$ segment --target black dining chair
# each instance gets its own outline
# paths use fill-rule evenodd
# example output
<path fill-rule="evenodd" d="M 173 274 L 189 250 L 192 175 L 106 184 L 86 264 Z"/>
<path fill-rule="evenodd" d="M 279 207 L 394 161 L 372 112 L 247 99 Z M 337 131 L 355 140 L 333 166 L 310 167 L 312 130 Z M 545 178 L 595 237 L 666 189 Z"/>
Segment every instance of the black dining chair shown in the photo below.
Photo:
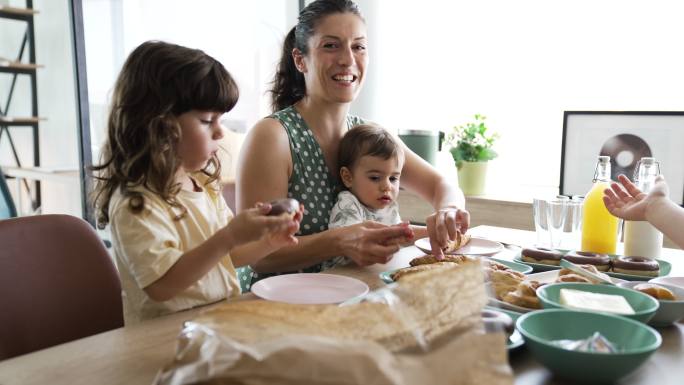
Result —
<path fill-rule="evenodd" d="M 120 327 L 124 324 L 120 280 L 113 261 L 100 238 L 89 224 L 80 218 L 67 215 L 38 215 L 0 220 L 0 360 L 27 353 Z"/>

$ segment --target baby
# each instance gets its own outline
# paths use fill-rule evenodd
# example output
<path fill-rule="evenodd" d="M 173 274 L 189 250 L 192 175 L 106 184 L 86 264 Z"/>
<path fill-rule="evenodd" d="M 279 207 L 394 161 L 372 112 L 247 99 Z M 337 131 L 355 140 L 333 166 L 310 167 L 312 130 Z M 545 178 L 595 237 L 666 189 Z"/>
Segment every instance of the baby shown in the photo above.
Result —
<path fill-rule="evenodd" d="M 391 134 L 381 127 L 369 124 L 357 125 L 347 132 L 340 142 L 338 161 L 341 181 L 346 189 L 338 194 L 337 201 L 331 210 L 329 228 L 343 227 L 370 220 L 387 225 L 395 225 L 401 223 L 397 201 L 401 174 L 404 163 L 404 152 L 399 142 Z M 422 226 L 411 226 L 415 237 L 427 237 L 427 229 Z M 349 263 L 350 259 L 345 257 L 337 257 L 326 268 Z"/>

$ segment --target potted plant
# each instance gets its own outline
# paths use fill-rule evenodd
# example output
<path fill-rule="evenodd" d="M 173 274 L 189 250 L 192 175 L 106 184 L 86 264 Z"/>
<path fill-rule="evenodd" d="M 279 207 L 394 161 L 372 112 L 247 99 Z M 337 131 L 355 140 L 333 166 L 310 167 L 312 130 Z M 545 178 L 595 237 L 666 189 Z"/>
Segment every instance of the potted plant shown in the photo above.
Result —
<path fill-rule="evenodd" d="M 447 137 L 447 142 L 451 147 L 450 151 L 457 167 L 459 184 L 465 195 L 480 195 L 484 193 L 487 166 L 487 162 L 499 156 L 492 148 L 494 143 L 499 136 L 495 133 L 487 132 L 488 129 L 485 122 L 486 117 L 479 114 L 475 114 L 474 121 L 453 128 L 452 132 Z"/>

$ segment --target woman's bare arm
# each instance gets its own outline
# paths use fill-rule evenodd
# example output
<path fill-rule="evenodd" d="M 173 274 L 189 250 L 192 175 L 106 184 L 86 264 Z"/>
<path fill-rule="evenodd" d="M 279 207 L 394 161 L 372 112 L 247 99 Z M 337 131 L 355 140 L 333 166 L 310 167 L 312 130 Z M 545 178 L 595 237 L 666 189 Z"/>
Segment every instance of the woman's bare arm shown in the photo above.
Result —
<path fill-rule="evenodd" d="M 297 237 L 299 242 L 296 246 L 285 247 L 253 264 L 252 267 L 258 272 L 289 271 L 311 266 L 335 256 L 344 255 L 349 256 L 360 264 L 383 263 L 398 249 L 395 245 L 381 245 L 378 239 L 383 237 L 388 238 L 405 236 L 411 231 L 401 226 L 386 226 L 366 222 L 358 225 L 330 230 L 311 235 Z M 292 169 L 292 161 L 287 134 L 279 122 L 273 119 L 263 119 L 251 130 L 244 142 L 239 160 L 236 190 L 238 212 L 253 206 L 258 202 L 267 202 L 287 196 L 287 188 Z"/>
<path fill-rule="evenodd" d="M 464 234 L 469 226 L 470 219 L 469 214 L 465 209 L 465 198 L 462 192 L 455 183 L 451 183 L 443 177 L 429 164 L 402 143 L 406 159 L 402 175 L 402 186 L 414 192 L 432 204 L 436 211 L 426 218 L 427 230 L 432 248 L 433 254 L 439 258 L 443 256 L 442 248 L 447 245 L 448 240 L 455 240 L 457 230 Z"/>

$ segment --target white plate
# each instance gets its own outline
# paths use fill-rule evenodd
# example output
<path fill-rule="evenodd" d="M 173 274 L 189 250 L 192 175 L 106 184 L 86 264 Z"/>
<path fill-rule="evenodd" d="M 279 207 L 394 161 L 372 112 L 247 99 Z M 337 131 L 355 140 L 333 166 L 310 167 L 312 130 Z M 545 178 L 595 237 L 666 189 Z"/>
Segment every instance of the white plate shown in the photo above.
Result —
<path fill-rule="evenodd" d="M 339 275 L 316 273 L 300 273 L 296 274 L 289 274 L 270 277 L 259 281 L 252 286 L 251 291 L 259 297 L 267 300 L 295 304 L 329 304 L 340 303 L 355 297 L 366 294 L 369 289 L 365 283 L 357 279 Z"/>
<path fill-rule="evenodd" d="M 503 246 L 501 243 L 487 239 L 472 237 L 468 244 L 454 251 L 444 254 L 454 254 L 477 255 L 493 255 L 503 250 Z M 414 245 L 427 254 L 432 254 L 429 238 L 428 237 L 419 239 L 414 242 Z"/>
<path fill-rule="evenodd" d="M 487 283 L 486 288 L 489 298 L 489 305 L 521 313 L 525 313 L 536 310 L 515 305 L 502 301 L 494 297 L 494 292 L 491 287 L 491 283 Z M 526 280 L 533 280 L 542 283 L 553 283 L 557 278 L 560 270 L 552 270 L 548 271 L 526 275 Z M 612 282 L 615 283 L 627 282 L 627 281 L 619 278 L 611 277 Z"/>
<path fill-rule="evenodd" d="M 684 277 L 680 277 L 671 276 L 667 277 L 661 277 L 650 279 L 649 282 L 659 284 L 657 283 L 662 283 L 671 285 L 679 287 L 684 289 Z"/>

